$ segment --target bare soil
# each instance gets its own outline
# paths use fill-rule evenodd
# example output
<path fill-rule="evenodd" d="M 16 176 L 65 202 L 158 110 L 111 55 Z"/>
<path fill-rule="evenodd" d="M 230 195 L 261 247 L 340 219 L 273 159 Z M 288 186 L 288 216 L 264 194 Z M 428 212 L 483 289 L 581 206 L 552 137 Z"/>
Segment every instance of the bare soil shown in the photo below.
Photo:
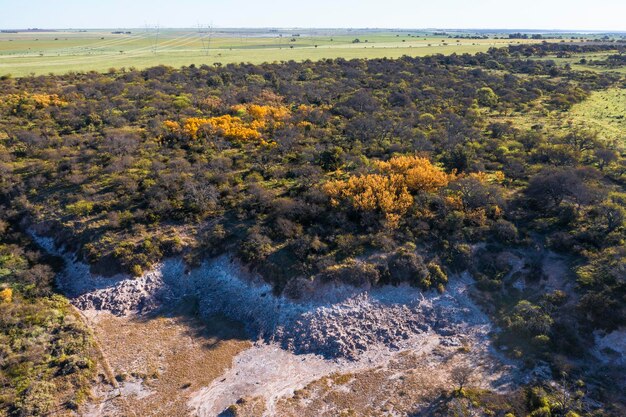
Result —
<path fill-rule="evenodd" d="M 189 394 L 202 387 L 208 385 L 230 367 L 235 356 L 251 346 L 239 324 L 222 317 L 202 321 L 185 315 L 141 317 L 133 316 L 115 316 L 107 312 L 90 312 L 89 320 L 96 337 L 101 341 L 103 353 L 119 382 L 119 390 L 107 384 L 101 384 L 93 402 L 84 414 L 95 416 L 161 416 L 166 417 L 187 415 L 190 411 L 187 405 Z"/>

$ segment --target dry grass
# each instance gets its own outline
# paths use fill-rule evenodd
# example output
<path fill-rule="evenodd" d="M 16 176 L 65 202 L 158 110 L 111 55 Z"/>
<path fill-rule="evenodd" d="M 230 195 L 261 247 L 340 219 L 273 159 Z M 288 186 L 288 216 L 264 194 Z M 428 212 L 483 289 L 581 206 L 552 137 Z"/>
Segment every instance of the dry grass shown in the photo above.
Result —
<path fill-rule="evenodd" d="M 276 404 L 276 415 L 299 417 L 338 416 L 360 416 L 409 415 L 413 413 L 426 412 L 435 399 L 455 388 L 450 377 L 452 370 L 459 365 L 471 365 L 475 371 L 471 386 L 480 387 L 487 387 L 490 379 L 495 379 L 503 369 L 493 368 L 493 360 L 489 360 L 484 353 L 473 349 L 468 353 L 462 353 L 456 348 L 440 346 L 433 351 L 425 353 L 406 352 L 398 355 L 387 364 L 364 371 L 344 374 L 334 374 L 318 379 L 302 389 L 296 391 L 292 397 L 283 399 Z M 238 416 L 256 416 L 254 407 L 258 402 L 250 401 L 236 406 Z"/>
<path fill-rule="evenodd" d="M 100 412 L 111 415 L 170 416 L 186 415 L 188 395 L 194 390 L 209 384 L 231 366 L 233 357 L 250 346 L 238 324 L 218 317 L 205 323 L 183 315 L 168 317 L 136 318 L 117 317 L 101 312 L 91 323 L 98 339 L 107 342 L 102 344 L 103 352 L 119 381 L 141 383 L 142 388 L 139 394 L 124 390 L 125 383 L 121 383 L 123 395 L 110 401 Z"/>

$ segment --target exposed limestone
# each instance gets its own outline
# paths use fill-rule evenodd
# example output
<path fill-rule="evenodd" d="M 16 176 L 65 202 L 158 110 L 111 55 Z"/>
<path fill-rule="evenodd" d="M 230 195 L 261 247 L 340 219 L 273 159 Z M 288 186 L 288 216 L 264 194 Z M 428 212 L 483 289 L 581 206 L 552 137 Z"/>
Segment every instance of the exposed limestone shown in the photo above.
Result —
<path fill-rule="evenodd" d="M 275 342 L 284 348 L 299 353 L 312 353 L 328 358 L 346 358 L 354 360 L 371 346 L 379 344 L 394 350 L 401 349 L 409 339 L 424 332 L 434 331 L 444 338 L 446 345 L 455 346 L 462 344 L 455 335 L 466 334 L 470 323 L 488 326 L 488 319 L 462 294 L 471 281 L 467 276 L 455 278 L 447 293 L 423 292 L 408 286 L 375 288 L 367 291 L 351 287 L 327 285 L 320 288 L 313 300 L 299 301 L 273 296 L 270 286 L 248 272 L 232 258 L 223 256 L 207 262 L 189 272 L 181 259 L 166 260 L 154 269 L 137 278 L 119 276 L 108 278 L 91 275 L 87 266 L 53 248 L 50 242 L 38 237 L 40 244 L 49 250 L 63 255 L 66 262 L 65 272 L 58 277 L 59 285 L 72 298 L 72 302 L 81 310 L 104 310 L 116 315 L 125 315 L 150 311 L 165 303 L 192 298 L 198 299 L 201 315 L 220 313 L 245 322 L 252 338 Z"/>

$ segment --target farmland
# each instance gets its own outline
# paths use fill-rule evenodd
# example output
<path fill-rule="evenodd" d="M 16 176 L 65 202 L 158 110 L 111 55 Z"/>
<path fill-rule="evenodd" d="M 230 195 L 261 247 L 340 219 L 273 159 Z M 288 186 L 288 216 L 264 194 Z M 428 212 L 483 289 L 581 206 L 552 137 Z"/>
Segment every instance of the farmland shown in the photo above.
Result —
<path fill-rule="evenodd" d="M 112 68 L 132 67 L 140 69 L 163 64 L 175 67 L 204 64 L 249 62 L 255 64 L 278 61 L 295 61 L 343 58 L 397 58 L 403 56 L 425 56 L 439 53 L 444 54 L 485 52 L 492 47 L 502 47 L 512 44 L 541 42 L 535 39 L 508 39 L 508 35 L 493 33 L 488 35 L 467 32 L 449 33 L 416 31 L 348 30 L 270 30 L 197 28 L 193 29 L 145 29 L 67 31 L 0 33 L 0 75 L 22 76 L 32 74 L 38 75 L 51 73 L 60 74 L 72 71 L 95 71 L 104 72 Z M 564 34 L 543 36 L 550 41 L 560 41 L 571 36 Z"/>

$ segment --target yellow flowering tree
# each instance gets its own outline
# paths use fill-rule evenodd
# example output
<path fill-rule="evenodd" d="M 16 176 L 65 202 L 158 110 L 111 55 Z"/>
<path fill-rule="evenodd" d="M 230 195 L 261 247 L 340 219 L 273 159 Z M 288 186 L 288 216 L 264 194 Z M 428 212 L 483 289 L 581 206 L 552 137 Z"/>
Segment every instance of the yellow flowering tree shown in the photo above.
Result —
<path fill-rule="evenodd" d="M 433 192 L 443 187 L 447 186 L 451 176 L 447 174 L 441 169 L 433 164 L 426 158 L 415 156 L 396 156 L 385 162 L 381 161 L 377 161 L 375 165 L 381 172 L 401 175 L 408 190 L 412 192 Z"/>
<path fill-rule="evenodd" d="M 331 199 L 331 203 L 336 206 L 343 202 L 347 202 L 352 208 L 358 211 L 382 213 L 391 224 L 397 224 L 401 217 L 407 213 L 414 201 L 412 193 L 423 192 L 434 192 L 448 184 L 451 176 L 432 164 L 428 159 L 415 156 L 396 156 L 385 162 L 380 161 L 373 163 L 379 173 L 352 176 L 345 180 L 328 181 L 322 188 Z"/>
<path fill-rule="evenodd" d="M 342 201 L 347 201 L 356 210 L 382 213 L 388 221 L 395 223 L 408 211 L 413 202 L 413 198 L 407 189 L 402 177 L 396 174 L 387 176 L 378 174 L 352 176 L 347 180 L 330 181 L 323 186 L 324 191 L 330 196 L 332 205 L 338 206 Z"/>
<path fill-rule="evenodd" d="M 0 302 L 3 302 L 8 303 L 12 302 L 13 296 L 13 290 L 10 288 L 6 288 L 2 290 L 0 290 Z"/>
<path fill-rule="evenodd" d="M 239 105 L 230 107 L 233 114 L 228 114 L 207 118 L 188 118 L 183 121 L 182 126 L 179 122 L 168 120 L 164 122 L 164 126 L 168 131 L 179 134 L 181 133 L 192 139 L 197 139 L 202 132 L 207 135 L 216 134 L 233 141 L 255 141 L 266 144 L 264 137 L 268 136 L 269 129 L 282 126 L 292 113 L 286 106 L 265 106 L 253 104 L 248 105 Z"/>

